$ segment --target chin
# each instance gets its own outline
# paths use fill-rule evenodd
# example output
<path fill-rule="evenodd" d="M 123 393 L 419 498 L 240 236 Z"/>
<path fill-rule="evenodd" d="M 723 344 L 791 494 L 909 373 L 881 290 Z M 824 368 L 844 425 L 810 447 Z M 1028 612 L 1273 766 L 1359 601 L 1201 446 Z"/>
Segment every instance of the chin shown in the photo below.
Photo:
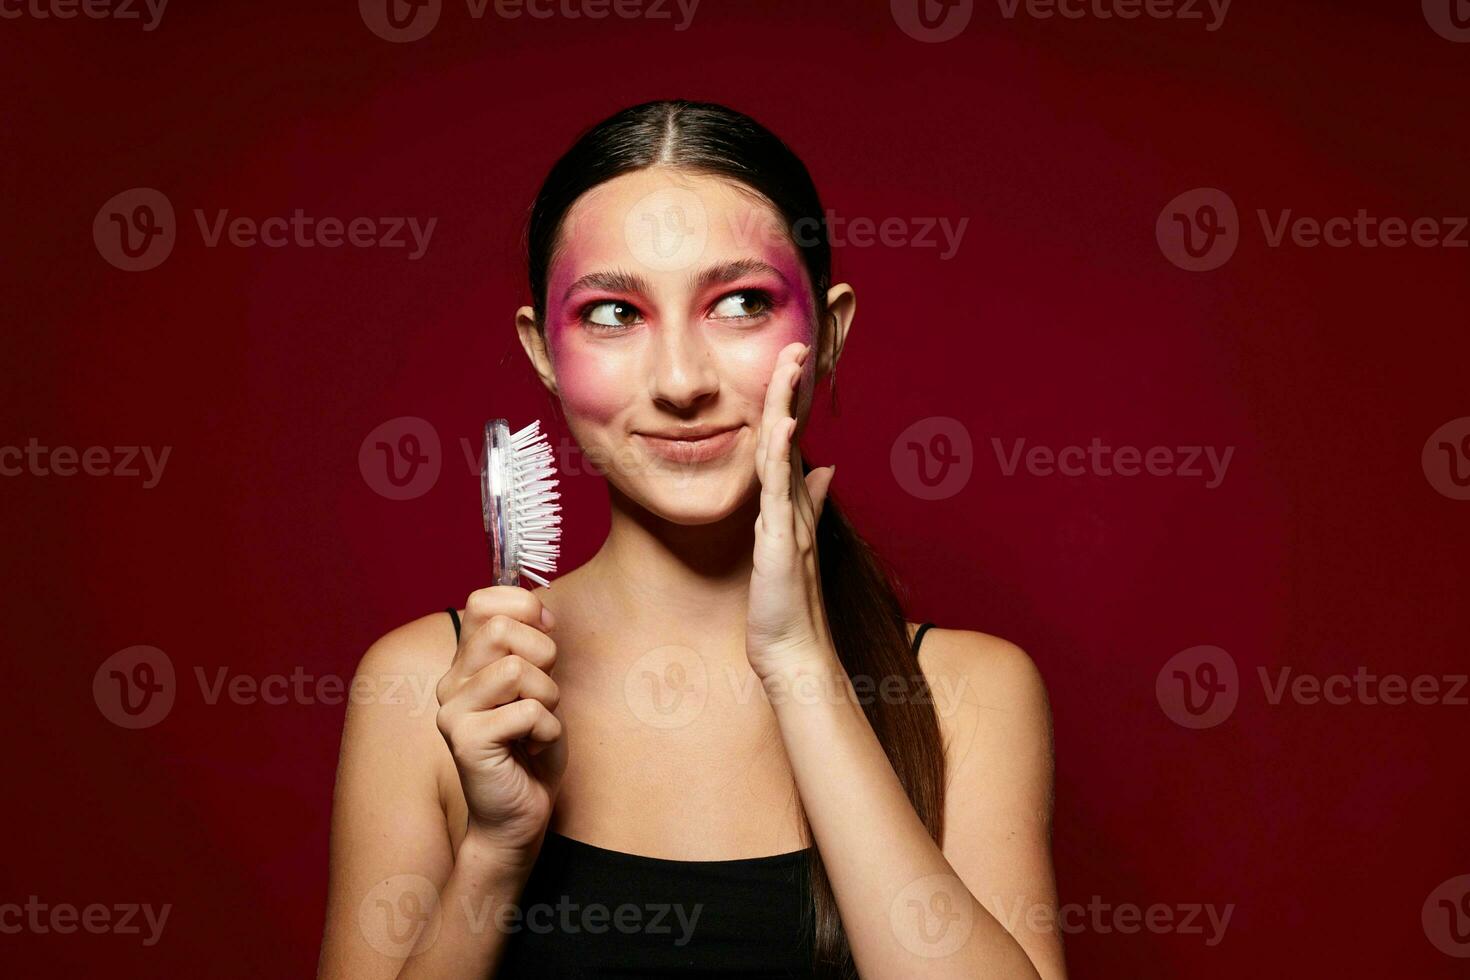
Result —
<path fill-rule="evenodd" d="M 672 523 L 689 526 L 709 524 L 724 520 L 738 511 L 757 486 L 752 463 L 742 470 L 733 465 L 695 469 L 674 467 L 661 471 L 656 469 L 640 475 L 637 486 L 630 488 L 630 495 L 655 515 Z M 745 472 L 751 473 L 747 480 L 736 475 Z"/>

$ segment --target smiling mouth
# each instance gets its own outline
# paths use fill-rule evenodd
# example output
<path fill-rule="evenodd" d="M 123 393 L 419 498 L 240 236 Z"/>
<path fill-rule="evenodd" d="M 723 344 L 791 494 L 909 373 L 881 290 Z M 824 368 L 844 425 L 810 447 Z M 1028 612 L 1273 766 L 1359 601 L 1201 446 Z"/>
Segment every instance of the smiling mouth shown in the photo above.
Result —
<path fill-rule="evenodd" d="M 738 426 L 700 438 L 667 438 L 641 433 L 635 434 L 652 452 L 668 460 L 683 463 L 707 462 L 724 456 L 732 449 L 742 430 Z"/>

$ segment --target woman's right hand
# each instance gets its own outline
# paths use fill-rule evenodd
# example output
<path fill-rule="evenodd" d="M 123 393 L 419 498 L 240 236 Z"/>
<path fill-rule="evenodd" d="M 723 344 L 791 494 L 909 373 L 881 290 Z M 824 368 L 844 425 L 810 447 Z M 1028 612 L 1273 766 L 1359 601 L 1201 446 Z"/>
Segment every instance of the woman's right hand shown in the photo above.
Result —
<path fill-rule="evenodd" d="M 562 723 L 555 713 L 560 693 L 550 674 L 556 658 L 556 644 L 545 631 L 554 627 L 554 619 L 532 592 L 516 586 L 495 586 L 472 592 L 467 601 L 458 646 L 449 669 L 437 684 L 438 726 L 452 753 L 468 808 L 468 837 L 489 848 L 533 862 L 550 817 L 567 759 Z"/>

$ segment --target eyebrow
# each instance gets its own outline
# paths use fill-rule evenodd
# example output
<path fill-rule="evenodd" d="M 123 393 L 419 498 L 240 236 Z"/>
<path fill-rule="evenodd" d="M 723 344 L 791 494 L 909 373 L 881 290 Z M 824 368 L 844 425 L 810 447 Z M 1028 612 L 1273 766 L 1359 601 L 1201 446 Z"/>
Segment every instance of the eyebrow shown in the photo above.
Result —
<path fill-rule="evenodd" d="M 760 259 L 740 259 L 705 268 L 691 282 L 697 290 L 714 285 L 731 283 L 749 275 L 762 274 L 773 275 L 789 287 L 789 280 L 776 268 Z M 564 300 L 579 290 L 598 290 L 616 293 L 633 293 L 647 296 L 652 292 L 646 280 L 637 275 L 620 270 L 592 272 L 579 278 L 570 284 L 564 295 Z"/>

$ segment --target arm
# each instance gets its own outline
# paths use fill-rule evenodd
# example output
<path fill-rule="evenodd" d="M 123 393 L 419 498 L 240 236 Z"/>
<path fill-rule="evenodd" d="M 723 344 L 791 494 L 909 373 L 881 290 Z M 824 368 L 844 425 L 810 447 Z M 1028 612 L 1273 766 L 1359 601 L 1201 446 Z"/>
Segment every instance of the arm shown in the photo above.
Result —
<path fill-rule="evenodd" d="M 435 684 L 449 665 L 452 639 L 448 618 L 438 613 L 388 634 L 370 648 L 360 663 L 352 690 L 366 693 L 349 699 L 333 806 L 328 907 L 318 975 L 323 980 L 434 977 L 489 977 L 505 940 L 493 917 L 500 906 L 517 900 L 530 869 L 522 856 L 500 854 L 470 834 L 455 852 L 446 828 L 445 794 L 457 785 L 452 759 L 436 724 Z M 442 649 L 442 658 L 424 653 Z"/>
<path fill-rule="evenodd" d="M 973 700 L 971 712 L 949 711 L 961 725 L 948 731 L 945 849 L 935 844 L 915 811 L 868 721 L 834 649 L 821 590 L 815 533 L 836 467 L 803 470 L 794 444 L 798 425 L 792 412 L 811 348 L 793 342 L 779 353 L 768 389 L 755 463 L 762 490 L 746 623 L 746 654 L 773 707 L 800 797 L 834 892 L 856 965 L 866 978 L 1064 977 L 1059 939 L 1054 932 L 1030 924 L 1056 906 L 1048 845 L 1051 799 L 1050 724 L 1044 689 L 1028 658 L 1016 647 L 973 633 L 962 633 L 947 658 L 925 651 L 936 676 L 957 681 Z M 1025 927 L 1003 923 L 980 899 L 999 905 L 1020 902 Z"/>
<path fill-rule="evenodd" d="M 765 680 L 805 811 L 832 885 L 857 968 L 865 978 L 1065 977 L 1060 938 L 1054 927 L 1056 899 L 1049 848 L 1052 779 L 1050 718 L 1044 688 L 1031 660 L 1016 647 L 978 633 L 932 630 L 925 645 L 926 674 L 943 675 L 951 684 L 935 686 L 935 707 L 948 743 L 944 849 L 934 843 L 908 800 L 834 654 L 811 658 Z M 847 691 L 846 697 L 800 697 L 802 689 Z"/>

